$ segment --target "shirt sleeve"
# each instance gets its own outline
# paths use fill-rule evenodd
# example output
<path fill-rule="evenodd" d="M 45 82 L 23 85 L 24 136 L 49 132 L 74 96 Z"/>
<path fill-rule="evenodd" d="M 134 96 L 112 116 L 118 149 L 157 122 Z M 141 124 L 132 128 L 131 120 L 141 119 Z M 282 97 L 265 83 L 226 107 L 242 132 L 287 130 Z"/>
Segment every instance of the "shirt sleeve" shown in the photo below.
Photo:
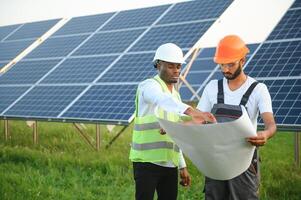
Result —
<path fill-rule="evenodd" d="M 162 107 L 163 109 L 167 111 L 172 112 L 179 114 L 183 114 L 190 106 L 174 99 L 172 95 L 167 93 L 164 93 L 161 88 L 161 87 L 158 83 L 153 80 L 148 80 L 141 85 L 139 86 L 139 90 L 144 101 L 148 103 Z"/>
<path fill-rule="evenodd" d="M 180 149 L 180 153 L 179 151 L 180 154 L 179 159 L 179 169 L 185 168 L 186 167 L 186 163 L 182 152 Z"/>
<path fill-rule="evenodd" d="M 268 112 L 273 113 L 272 106 L 272 104 L 271 97 L 266 85 L 265 84 L 261 84 L 260 91 L 258 97 L 259 98 L 258 101 L 258 106 L 260 113 Z"/>

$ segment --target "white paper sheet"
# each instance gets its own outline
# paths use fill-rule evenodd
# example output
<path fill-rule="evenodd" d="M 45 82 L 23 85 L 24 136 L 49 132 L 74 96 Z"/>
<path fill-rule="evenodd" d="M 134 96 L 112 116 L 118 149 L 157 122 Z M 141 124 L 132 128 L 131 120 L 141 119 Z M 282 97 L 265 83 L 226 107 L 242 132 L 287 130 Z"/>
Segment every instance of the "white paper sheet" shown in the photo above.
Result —
<path fill-rule="evenodd" d="M 249 167 L 255 148 L 255 147 L 246 142 L 246 137 L 255 136 L 256 132 L 248 116 L 244 113 L 239 119 L 231 122 L 199 125 L 186 125 L 181 123 L 177 123 L 158 118 L 161 126 L 171 137 L 182 150 L 184 154 L 190 158 L 191 160 L 204 175 L 213 179 L 220 180 L 226 180 L 231 179 L 239 175 Z"/>

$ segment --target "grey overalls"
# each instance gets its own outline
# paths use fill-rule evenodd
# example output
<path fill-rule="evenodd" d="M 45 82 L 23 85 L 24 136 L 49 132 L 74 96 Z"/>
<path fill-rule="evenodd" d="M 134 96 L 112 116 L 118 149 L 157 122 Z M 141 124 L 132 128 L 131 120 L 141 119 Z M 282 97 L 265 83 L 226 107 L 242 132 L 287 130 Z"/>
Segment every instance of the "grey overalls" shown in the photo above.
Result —
<path fill-rule="evenodd" d="M 257 150 L 255 150 L 251 165 L 247 170 L 240 175 L 229 180 L 216 180 L 206 177 L 205 178 L 205 186 L 204 191 L 206 200 L 255 200 L 259 199 L 258 194 L 259 184 L 258 159 Z M 241 105 L 245 107 L 251 93 L 258 83 L 259 82 L 254 82 L 248 89 L 241 99 L 240 105 L 233 105 L 224 104 L 223 80 L 218 80 L 218 87 L 217 104 L 214 105 L 211 111 L 214 115 L 218 122 L 223 122 L 232 121 L 240 117 L 242 113 Z"/>

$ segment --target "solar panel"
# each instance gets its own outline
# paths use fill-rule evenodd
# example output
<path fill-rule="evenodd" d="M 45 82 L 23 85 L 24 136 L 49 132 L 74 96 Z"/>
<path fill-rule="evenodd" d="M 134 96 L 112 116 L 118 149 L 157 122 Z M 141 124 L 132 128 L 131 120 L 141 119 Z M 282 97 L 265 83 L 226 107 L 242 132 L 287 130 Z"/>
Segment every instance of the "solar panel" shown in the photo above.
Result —
<path fill-rule="evenodd" d="M 106 14 L 93 15 L 89 16 L 77 17 L 73 18 L 69 21 L 60 29 L 53 34 L 55 35 L 65 35 L 72 34 L 87 33 L 91 33 L 95 31 L 111 17 L 114 13 L 104 13 Z"/>
<path fill-rule="evenodd" d="M 112 30 L 128 28 L 139 27 L 149 26 L 166 10 L 169 6 L 170 5 L 166 6 L 162 6 L 154 7 L 139 9 L 124 11 L 122 11 L 100 30 L 106 30 Z"/>
<path fill-rule="evenodd" d="M 216 18 L 220 16 L 224 10 L 233 2 L 229 0 L 209 0 L 211 1 L 203 0 L 197 0 L 199 1 L 194 1 L 179 3 L 174 6 L 160 21 L 159 24 L 165 24 L 178 22 L 191 21 L 209 19 Z"/>
<path fill-rule="evenodd" d="M 301 38 L 301 9 L 296 9 L 298 10 L 289 10 L 281 20 L 277 26 L 270 35 L 269 34 L 268 40 L 287 39 L 292 38 Z"/>
<path fill-rule="evenodd" d="M 117 82 L 121 83 L 126 82 L 138 82 L 143 81 L 145 78 L 149 77 L 153 77 L 156 73 L 156 71 L 153 66 L 152 61 L 153 57 L 153 53 L 146 53 L 142 54 L 134 54 L 124 55 L 108 72 L 104 74 L 98 82 Z"/>
<path fill-rule="evenodd" d="M 57 116 L 72 100 L 80 94 L 85 87 L 83 86 L 36 86 L 27 94 L 19 101 L 6 112 L 5 111 L 5 116 L 10 116 L 28 118 L 26 117 L 43 118 L 52 118 Z"/>
<path fill-rule="evenodd" d="M 26 91 L 29 87 L 23 86 L 13 86 L 15 87 L 9 86 L 1 86 L 0 89 L 0 100 L 1 98 L 0 105 L 0 113 L 16 100 L 16 98 L 17 98 Z"/>
<path fill-rule="evenodd" d="M 9 63 L 9 61 L 0 61 L 0 69 L 4 67 L 5 65 Z"/>
<path fill-rule="evenodd" d="M 52 27 L 60 20 L 58 19 L 52 19 L 54 20 L 49 20 L 45 21 L 28 23 L 25 24 L 15 32 L 6 39 L 6 41 L 9 40 L 28 39 L 28 38 L 33 39 L 35 39 L 41 36 Z"/>
<path fill-rule="evenodd" d="M 4 26 L 0 27 L 0 41 L 1 41 L 15 30 L 20 26 L 21 26 L 19 23 L 18 25 L 14 25 Z"/>
<path fill-rule="evenodd" d="M 301 61 L 301 40 L 297 41 L 282 42 L 264 43 L 255 55 L 245 69 L 246 73 L 254 77 L 282 77 L 297 76 L 301 76 L 301 69 L 300 65 Z"/>
<path fill-rule="evenodd" d="M 159 27 L 154 27 L 147 33 L 142 38 L 134 47 L 130 49 L 131 52 L 144 51 L 155 51 L 157 47 L 164 43 L 170 42 L 178 44 L 182 48 L 189 48 L 193 46 L 197 41 L 205 32 L 214 21 L 209 21 L 207 22 L 201 22 L 193 23 L 178 25 L 174 25 Z"/>
<path fill-rule="evenodd" d="M 81 36 L 58 37 L 53 37 L 48 39 L 30 53 L 25 57 L 27 58 L 43 58 L 58 57 L 62 57 L 66 56 L 82 42 L 88 36 L 84 35 L 79 35 Z"/>
<path fill-rule="evenodd" d="M 100 33 L 96 34 L 91 38 L 72 55 L 96 55 L 112 53 L 121 53 L 139 36 L 144 30 L 145 29 L 141 29 L 139 30 L 118 31 L 116 32 L 108 32 Z"/>
<path fill-rule="evenodd" d="M 186 51 L 191 48 L 221 13 L 232 1 L 224 0 L 212 4 L 205 1 L 199 1 L 124 11 L 113 13 L 73 18 L 63 26 L 52 36 L 47 39 L 16 65 L 4 76 L 0 77 L 0 82 L 9 86 L 24 85 L 32 87 L 2 113 L 2 117 L 13 118 L 26 118 L 60 120 L 91 121 L 117 123 L 129 123 L 134 111 L 134 101 L 137 84 L 144 79 L 152 77 L 157 73 L 153 67 L 152 60 L 156 48 L 164 42 L 175 42 Z M 193 82 L 200 78 L 200 74 L 210 73 L 201 71 L 197 68 L 188 78 L 192 77 Z M 211 9 L 207 12 L 191 14 L 193 6 L 201 9 L 204 5 Z M 171 13 L 179 12 L 178 18 L 174 20 Z M 7 61 L 0 58 L 0 62 Z M 186 11 L 182 12 L 185 7 Z"/>
<path fill-rule="evenodd" d="M 22 41 L 10 41 L 0 42 L 0 61 L 5 61 L 5 60 L 9 61 L 16 57 L 19 54 L 29 46 L 33 41 L 31 40 L 26 40 Z"/>
<path fill-rule="evenodd" d="M 1 76 L 0 83 L 0 85 L 7 84 L 34 84 L 44 75 L 57 64 L 60 60 L 56 59 L 54 60 L 45 60 L 27 61 L 23 61 L 19 62 L 5 73 Z"/>
<path fill-rule="evenodd" d="M 67 83 L 67 84 L 74 83 L 89 83 L 93 82 L 93 80 L 107 68 L 116 57 L 117 56 L 104 56 L 102 57 L 96 57 L 70 58 L 66 60 L 61 64 L 42 81 L 42 83 L 51 84 L 60 83 L 58 84 Z"/>
<path fill-rule="evenodd" d="M 67 112 L 62 115 L 62 118 L 68 119 L 69 118 L 74 119 L 95 120 L 108 121 L 106 122 L 117 121 L 124 122 L 128 123 L 129 118 L 131 117 L 134 112 L 134 102 L 136 90 L 137 85 L 95 85 L 90 88 Z"/>
<path fill-rule="evenodd" d="M 301 127 L 301 100 L 300 102 L 301 96 L 301 78 L 298 79 L 276 80 L 266 80 L 262 81 L 268 86 L 269 91 L 271 95 L 273 105 L 274 113 L 276 117 L 276 121 L 278 125 L 285 125 L 289 126 L 294 125 Z M 262 119 L 260 122 L 262 123 Z"/>

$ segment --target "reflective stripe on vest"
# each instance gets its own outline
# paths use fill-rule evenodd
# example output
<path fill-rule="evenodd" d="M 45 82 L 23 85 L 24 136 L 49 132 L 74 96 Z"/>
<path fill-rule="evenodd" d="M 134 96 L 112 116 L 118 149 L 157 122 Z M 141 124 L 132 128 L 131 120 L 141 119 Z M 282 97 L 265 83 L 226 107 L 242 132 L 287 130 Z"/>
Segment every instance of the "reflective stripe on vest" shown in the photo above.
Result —
<path fill-rule="evenodd" d="M 138 103 L 139 91 L 137 91 L 135 104 L 136 104 L 135 118 L 135 122 L 133 130 L 133 135 L 130 155 L 130 159 L 135 162 L 161 162 L 172 161 L 177 167 L 179 160 L 179 148 L 172 140 L 167 134 L 161 135 L 159 131 L 160 130 L 160 126 L 156 116 L 154 115 L 149 115 L 138 117 Z M 178 121 L 179 117 L 175 114 L 167 112 L 159 108 L 158 111 L 158 116 L 171 121 Z M 165 83 L 157 76 L 153 77 L 160 85 L 164 93 L 169 91 Z M 179 94 L 175 91 L 173 94 L 175 99 L 180 100 Z"/>

